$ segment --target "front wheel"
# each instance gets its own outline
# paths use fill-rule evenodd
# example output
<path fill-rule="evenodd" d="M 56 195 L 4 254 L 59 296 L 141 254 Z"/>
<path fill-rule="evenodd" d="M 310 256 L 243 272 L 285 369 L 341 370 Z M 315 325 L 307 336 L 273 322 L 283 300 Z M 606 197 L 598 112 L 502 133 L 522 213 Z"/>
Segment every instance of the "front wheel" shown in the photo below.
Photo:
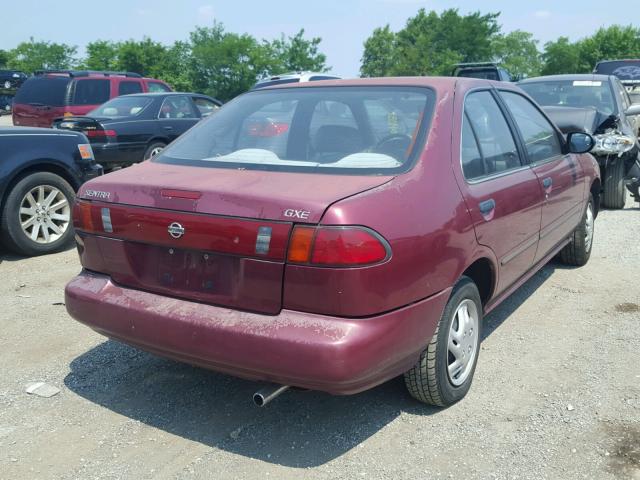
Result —
<path fill-rule="evenodd" d="M 404 375 L 405 384 L 410 394 L 416 399 L 424 403 L 439 406 L 448 406 L 462 399 L 470 389 L 477 361 L 480 346 L 482 319 L 482 305 L 477 287 L 471 279 L 463 277 L 454 288 L 433 336 L 427 347 L 422 353 L 416 365 Z"/>
<path fill-rule="evenodd" d="M 624 161 L 619 157 L 614 163 L 606 166 L 604 174 L 603 201 L 604 206 L 611 209 L 622 209 L 625 205 L 626 195 L 626 191 L 624 183 L 625 169 Z"/>
<path fill-rule="evenodd" d="M 71 209 L 75 194 L 71 186 L 62 178 L 57 175 L 47 172 L 37 172 L 29 175 L 20 180 L 11 190 L 7 197 L 2 214 L 2 220 L 0 229 L 4 241 L 10 249 L 19 254 L 31 256 L 51 253 L 62 249 L 69 244 L 73 236 L 73 230 L 71 220 Z"/>
<path fill-rule="evenodd" d="M 590 195 L 589 200 L 581 221 L 572 234 L 570 243 L 563 248 L 560 253 L 560 258 L 563 263 L 574 266 L 584 266 L 589 260 L 592 248 L 595 228 L 595 213 L 593 196 Z"/>

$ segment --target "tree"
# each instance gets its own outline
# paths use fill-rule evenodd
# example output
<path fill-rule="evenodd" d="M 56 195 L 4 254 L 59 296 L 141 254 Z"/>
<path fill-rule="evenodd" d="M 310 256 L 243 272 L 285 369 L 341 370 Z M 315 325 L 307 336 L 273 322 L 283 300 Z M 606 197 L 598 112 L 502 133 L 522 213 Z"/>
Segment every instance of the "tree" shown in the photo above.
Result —
<path fill-rule="evenodd" d="M 640 27 L 613 25 L 606 28 L 601 28 L 593 35 L 577 42 L 577 47 L 579 51 L 579 67 L 581 71 L 588 72 L 592 71 L 598 61 L 605 60 L 609 60 L 627 58 L 636 58 L 640 57 Z"/>
<path fill-rule="evenodd" d="M 388 27 L 376 30 L 366 41 L 361 71 L 366 74 L 385 75 L 449 75 L 455 63 L 489 60 L 492 56 L 492 40 L 501 31 L 497 21 L 498 13 L 483 14 L 476 12 L 466 15 L 460 15 L 458 9 L 448 9 L 439 14 L 433 10 L 427 13 L 425 9 L 420 9 L 416 16 L 409 18 L 405 27 L 395 34 L 389 31 Z"/>
<path fill-rule="evenodd" d="M 84 62 L 84 66 L 88 69 L 93 70 L 113 70 L 116 68 L 119 48 L 119 44 L 110 41 L 98 40 L 97 41 L 91 42 L 86 46 L 87 57 Z"/>
<path fill-rule="evenodd" d="M 533 35 L 525 31 L 517 30 L 506 34 L 500 34 L 495 37 L 492 42 L 493 60 L 500 64 L 513 75 L 522 78 L 540 75 L 542 67 L 541 57 L 537 47 L 538 41 L 533 39 Z"/>
<path fill-rule="evenodd" d="M 146 76 L 158 77 L 162 75 L 161 65 L 166 61 L 167 51 L 167 47 L 146 37 L 141 41 L 129 40 L 118 44 L 117 49 L 117 59 L 115 63 L 116 70 L 123 71 L 134 72 Z"/>
<path fill-rule="evenodd" d="M 9 60 L 9 55 L 7 51 L 0 49 L 0 68 L 5 68 Z"/>
<path fill-rule="evenodd" d="M 295 36 L 286 38 L 282 34 L 280 39 L 269 42 L 263 41 L 266 47 L 270 50 L 270 54 L 273 58 L 273 64 L 271 68 L 273 74 L 295 71 L 307 71 L 324 72 L 328 70 L 326 63 L 326 56 L 319 52 L 319 45 L 321 42 L 321 38 L 315 37 L 310 40 L 304 38 L 304 29 L 301 29 Z"/>
<path fill-rule="evenodd" d="M 221 100 L 226 101 L 246 91 L 260 78 L 269 74 L 274 63 L 269 45 L 260 44 L 251 36 L 247 34 L 239 34 L 226 32 L 222 23 L 215 22 L 212 27 L 198 27 L 190 36 L 191 49 L 190 72 L 190 79 L 195 90 L 209 94 Z"/>
<path fill-rule="evenodd" d="M 543 63 L 542 74 L 546 75 L 550 75 L 568 73 L 577 73 L 581 72 L 579 65 L 580 63 L 580 52 L 577 44 L 572 44 L 567 37 L 560 37 L 557 41 L 546 42 L 544 52 L 542 55 Z"/>
<path fill-rule="evenodd" d="M 388 23 L 385 27 L 375 29 L 370 37 L 364 42 L 364 50 L 361 62 L 361 67 L 360 72 L 363 77 L 379 77 L 387 75 L 391 72 L 395 62 L 394 57 L 396 34 L 390 30 Z"/>
<path fill-rule="evenodd" d="M 11 68 L 29 73 L 43 69 L 70 69 L 74 64 L 77 47 L 57 43 L 41 41 L 35 41 L 32 36 L 29 41 L 20 43 L 17 47 L 9 51 L 9 60 L 7 64 Z"/>

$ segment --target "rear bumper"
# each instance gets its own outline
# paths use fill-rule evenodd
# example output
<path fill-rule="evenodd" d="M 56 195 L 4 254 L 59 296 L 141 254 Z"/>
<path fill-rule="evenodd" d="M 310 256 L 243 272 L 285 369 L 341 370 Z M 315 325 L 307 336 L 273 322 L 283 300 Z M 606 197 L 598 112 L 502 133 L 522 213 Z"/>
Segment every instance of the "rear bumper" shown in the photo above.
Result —
<path fill-rule="evenodd" d="M 337 394 L 352 394 L 368 389 L 400 374 L 411 368 L 432 336 L 450 293 L 449 289 L 412 305 L 389 313 L 364 319 L 347 319 L 283 310 L 276 316 L 250 313 L 182 300 L 122 287 L 113 283 L 108 276 L 83 271 L 67 285 L 65 293 L 67 310 L 72 317 L 102 334 L 157 354 L 239 377 L 307 388 Z"/>

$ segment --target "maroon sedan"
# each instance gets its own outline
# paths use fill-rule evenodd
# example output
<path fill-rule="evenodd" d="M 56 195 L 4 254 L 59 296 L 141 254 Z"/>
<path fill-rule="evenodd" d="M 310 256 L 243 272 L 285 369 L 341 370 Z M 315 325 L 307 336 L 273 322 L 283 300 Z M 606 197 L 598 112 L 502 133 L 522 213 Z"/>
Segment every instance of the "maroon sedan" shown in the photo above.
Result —
<path fill-rule="evenodd" d="M 199 124 L 151 161 L 92 180 L 81 187 L 73 214 L 83 271 L 66 286 L 66 306 L 71 316 L 107 336 L 166 357 L 242 377 L 282 385 L 274 394 L 290 385 L 340 394 L 358 393 L 404 373 L 409 392 L 420 401 L 443 406 L 460 400 L 470 388 L 479 350 L 483 317 L 557 254 L 569 265 L 584 265 L 590 257 L 600 189 L 599 167 L 588 153 L 594 140 L 583 132 L 563 136 L 526 94 L 513 85 L 463 78 L 392 78 L 308 83 L 252 91 L 227 104 L 214 116 Z M 274 395 L 258 396 L 263 404 Z"/>

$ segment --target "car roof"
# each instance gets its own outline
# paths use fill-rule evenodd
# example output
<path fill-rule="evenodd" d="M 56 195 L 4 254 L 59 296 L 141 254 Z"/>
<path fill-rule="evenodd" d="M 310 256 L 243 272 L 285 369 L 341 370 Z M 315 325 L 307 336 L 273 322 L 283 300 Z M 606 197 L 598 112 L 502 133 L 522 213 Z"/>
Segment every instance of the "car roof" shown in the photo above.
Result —
<path fill-rule="evenodd" d="M 606 82 L 610 81 L 611 76 L 607 75 L 589 74 L 565 74 L 561 75 L 554 75 L 535 77 L 530 78 L 519 81 L 518 84 L 533 83 L 539 82 L 556 81 L 577 81 L 581 80 L 590 81 L 601 81 Z"/>
<path fill-rule="evenodd" d="M 207 95 L 198 93 L 188 92 L 176 92 L 173 91 L 169 92 L 156 92 L 136 93 L 118 96 L 113 98 L 128 97 L 158 97 L 169 96 L 186 95 L 203 97 L 208 98 L 214 98 Z"/>
<path fill-rule="evenodd" d="M 463 77 L 454 77 L 422 76 L 420 77 L 388 77 L 366 78 L 321 80 L 319 81 L 295 83 L 275 85 L 252 91 L 263 91 L 276 89 L 299 88 L 306 88 L 354 86 L 393 86 L 416 87 L 429 87 L 438 90 L 452 90 L 456 88 L 460 88 L 467 89 L 477 87 L 496 86 L 502 88 L 512 84 L 504 82 L 473 78 Z"/>

